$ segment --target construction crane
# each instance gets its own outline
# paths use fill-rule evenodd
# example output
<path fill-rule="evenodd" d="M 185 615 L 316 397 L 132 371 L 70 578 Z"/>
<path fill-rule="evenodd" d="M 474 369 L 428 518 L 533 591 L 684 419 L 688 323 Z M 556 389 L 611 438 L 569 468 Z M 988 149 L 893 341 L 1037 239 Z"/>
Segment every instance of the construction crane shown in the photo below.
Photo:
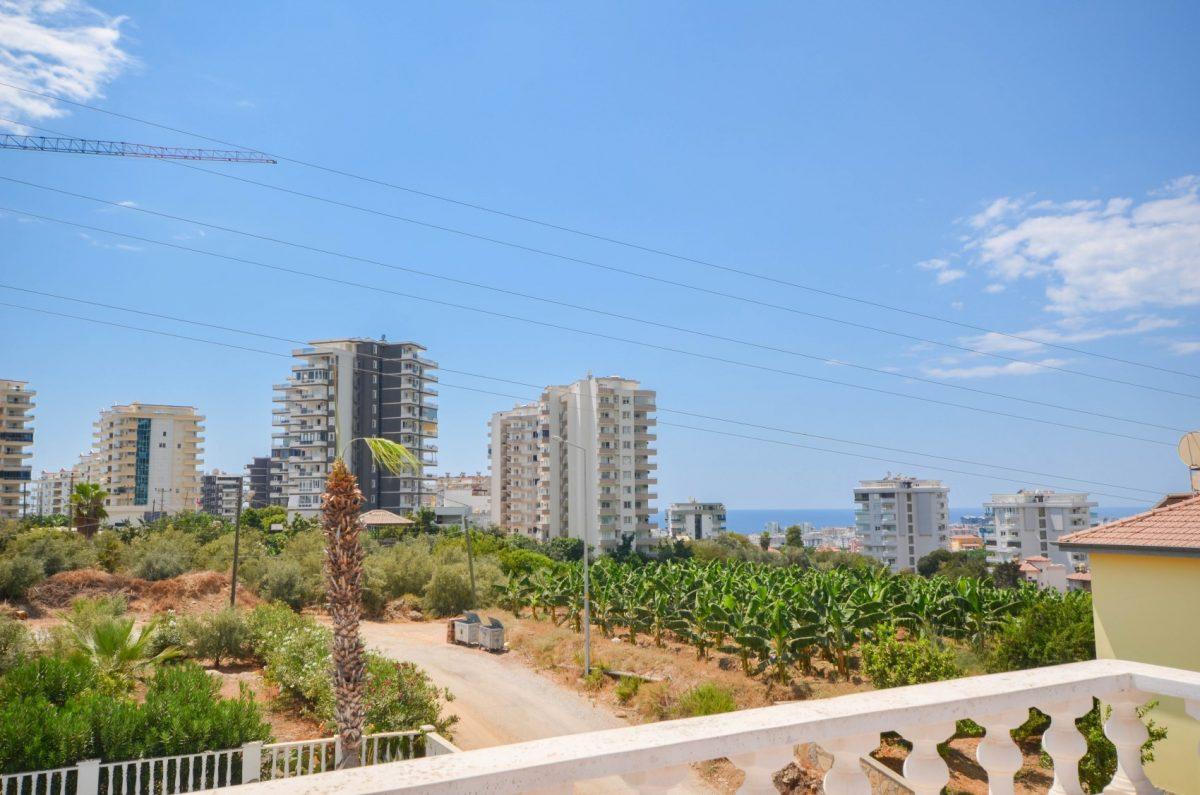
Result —
<path fill-rule="evenodd" d="M 262 153 L 242 150 L 215 150 L 156 146 L 124 142 L 58 137 L 0 134 L 0 149 L 6 149 L 104 155 L 142 158 L 272 164 L 278 162 Z"/>

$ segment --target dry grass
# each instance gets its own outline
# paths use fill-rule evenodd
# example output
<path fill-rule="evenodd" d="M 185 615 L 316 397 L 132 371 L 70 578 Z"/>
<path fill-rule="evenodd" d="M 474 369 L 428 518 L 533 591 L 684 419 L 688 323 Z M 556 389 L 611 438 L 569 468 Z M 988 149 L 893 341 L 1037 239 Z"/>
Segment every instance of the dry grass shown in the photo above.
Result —
<path fill-rule="evenodd" d="M 77 598 L 111 595 L 125 595 L 131 612 L 145 614 L 173 611 L 180 613 L 201 613 L 214 612 L 229 604 L 229 575 L 213 572 L 192 572 L 160 581 L 149 581 L 94 569 L 80 569 L 56 574 L 30 589 L 26 597 L 35 614 L 43 614 L 67 607 Z M 243 585 L 238 585 L 238 606 L 253 607 L 259 603 L 258 598 Z"/>

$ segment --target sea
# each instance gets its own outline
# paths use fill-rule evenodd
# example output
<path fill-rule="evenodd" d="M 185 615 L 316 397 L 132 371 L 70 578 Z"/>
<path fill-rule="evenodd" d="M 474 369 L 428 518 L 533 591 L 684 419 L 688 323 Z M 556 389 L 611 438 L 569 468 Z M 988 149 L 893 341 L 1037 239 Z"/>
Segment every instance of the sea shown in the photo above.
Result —
<path fill-rule="evenodd" d="M 816 508 L 802 509 L 790 508 L 768 509 L 727 509 L 727 528 L 731 531 L 746 534 L 757 534 L 762 532 L 768 522 L 777 522 L 782 530 L 792 525 L 809 523 L 817 528 L 835 526 L 851 526 L 855 524 L 853 507 L 847 508 Z M 1094 511 L 1099 521 L 1119 519 L 1147 510 L 1146 506 L 1100 506 Z M 963 516 L 980 516 L 984 510 L 979 506 L 949 509 L 951 524 L 961 524 Z M 665 526 L 665 514 L 659 517 L 659 526 Z"/>

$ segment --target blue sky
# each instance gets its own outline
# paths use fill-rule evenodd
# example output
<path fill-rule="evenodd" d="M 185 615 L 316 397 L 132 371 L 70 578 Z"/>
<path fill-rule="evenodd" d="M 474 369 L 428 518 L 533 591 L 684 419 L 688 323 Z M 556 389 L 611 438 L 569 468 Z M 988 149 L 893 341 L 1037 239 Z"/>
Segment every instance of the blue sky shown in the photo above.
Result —
<path fill-rule="evenodd" d="M 138 117 L 447 196 L 816 287 L 1183 372 L 1200 374 L 1200 123 L 1197 7 L 1114 3 L 834 5 L 675 3 L 413 5 L 70 3 L 0 1 L 0 78 Z M 641 280 L 318 203 L 159 162 L 0 151 L 0 175 L 361 256 L 846 362 L 1152 423 L 1152 427 L 1013 402 L 589 314 L 231 235 L 0 181 L 0 205 L 448 301 L 804 374 L 1136 436 L 1147 442 L 1017 420 L 638 347 L 283 274 L 0 213 L 0 269 L 4 283 L 291 338 L 384 334 L 421 341 L 444 367 L 538 384 L 567 382 L 589 371 L 637 378 L 658 391 L 661 406 L 846 439 L 1155 491 L 1181 489 L 1187 477 L 1172 448 L 1180 429 L 1196 427 L 1197 379 L 1030 344 L 719 271 L 288 164 L 213 166 L 216 170 L 774 304 L 1181 393 L 1172 395 L 933 346 Z M 270 446 L 271 385 L 286 375 L 286 360 L 0 307 L 0 376 L 27 379 L 39 392 L 35 468 L 67 466 L 88 444 L 91 423 L 103 406 L 134 400 L 194 404 L 207 418 L 206 467 L 237 468 Z M 930 459 L 662 414 L 659 419 L 915 462 L 899 465 L 663 426 L 660 432 L 660 503 L 695 496 L 742 507 L 845 506 L 855 482 L 893 469 L 946 479 L 954 505 L 974 505 L 1023 475 L 952 463 L 994 478 L 943 472 Z M 197 147 L 204 141 L 89 111 L 58 107 L 0 86 L 0 116 L 82 137 Z M 486 419 L 512 400 L 446 387 L 441 393 L 441 470 L 486 469 Z M 3 301 L 283 352 L 288 344 L 1 290 Z M 534 390 L 446 372 L 445 383 L 531 396 Z M 1102 505 L 1129 505 L 1146 493 L 1097 487 Z M 1062 479 L 1029 476 L 1026 485 L 1080 486 Z"/>

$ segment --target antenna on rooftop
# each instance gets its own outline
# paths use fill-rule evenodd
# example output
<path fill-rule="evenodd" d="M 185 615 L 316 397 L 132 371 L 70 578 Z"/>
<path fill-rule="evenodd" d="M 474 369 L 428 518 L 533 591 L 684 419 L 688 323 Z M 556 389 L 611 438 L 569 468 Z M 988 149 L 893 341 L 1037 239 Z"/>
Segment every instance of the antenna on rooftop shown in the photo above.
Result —
<path fill-rule="evenodd" d="M 1190 471 L 1190 485 L 1192 493 L 1200 493 L 1200 431 L 1192 431 L 1184 435 L 1180 440 L 1178 450 L 1180 458 Z"/>

